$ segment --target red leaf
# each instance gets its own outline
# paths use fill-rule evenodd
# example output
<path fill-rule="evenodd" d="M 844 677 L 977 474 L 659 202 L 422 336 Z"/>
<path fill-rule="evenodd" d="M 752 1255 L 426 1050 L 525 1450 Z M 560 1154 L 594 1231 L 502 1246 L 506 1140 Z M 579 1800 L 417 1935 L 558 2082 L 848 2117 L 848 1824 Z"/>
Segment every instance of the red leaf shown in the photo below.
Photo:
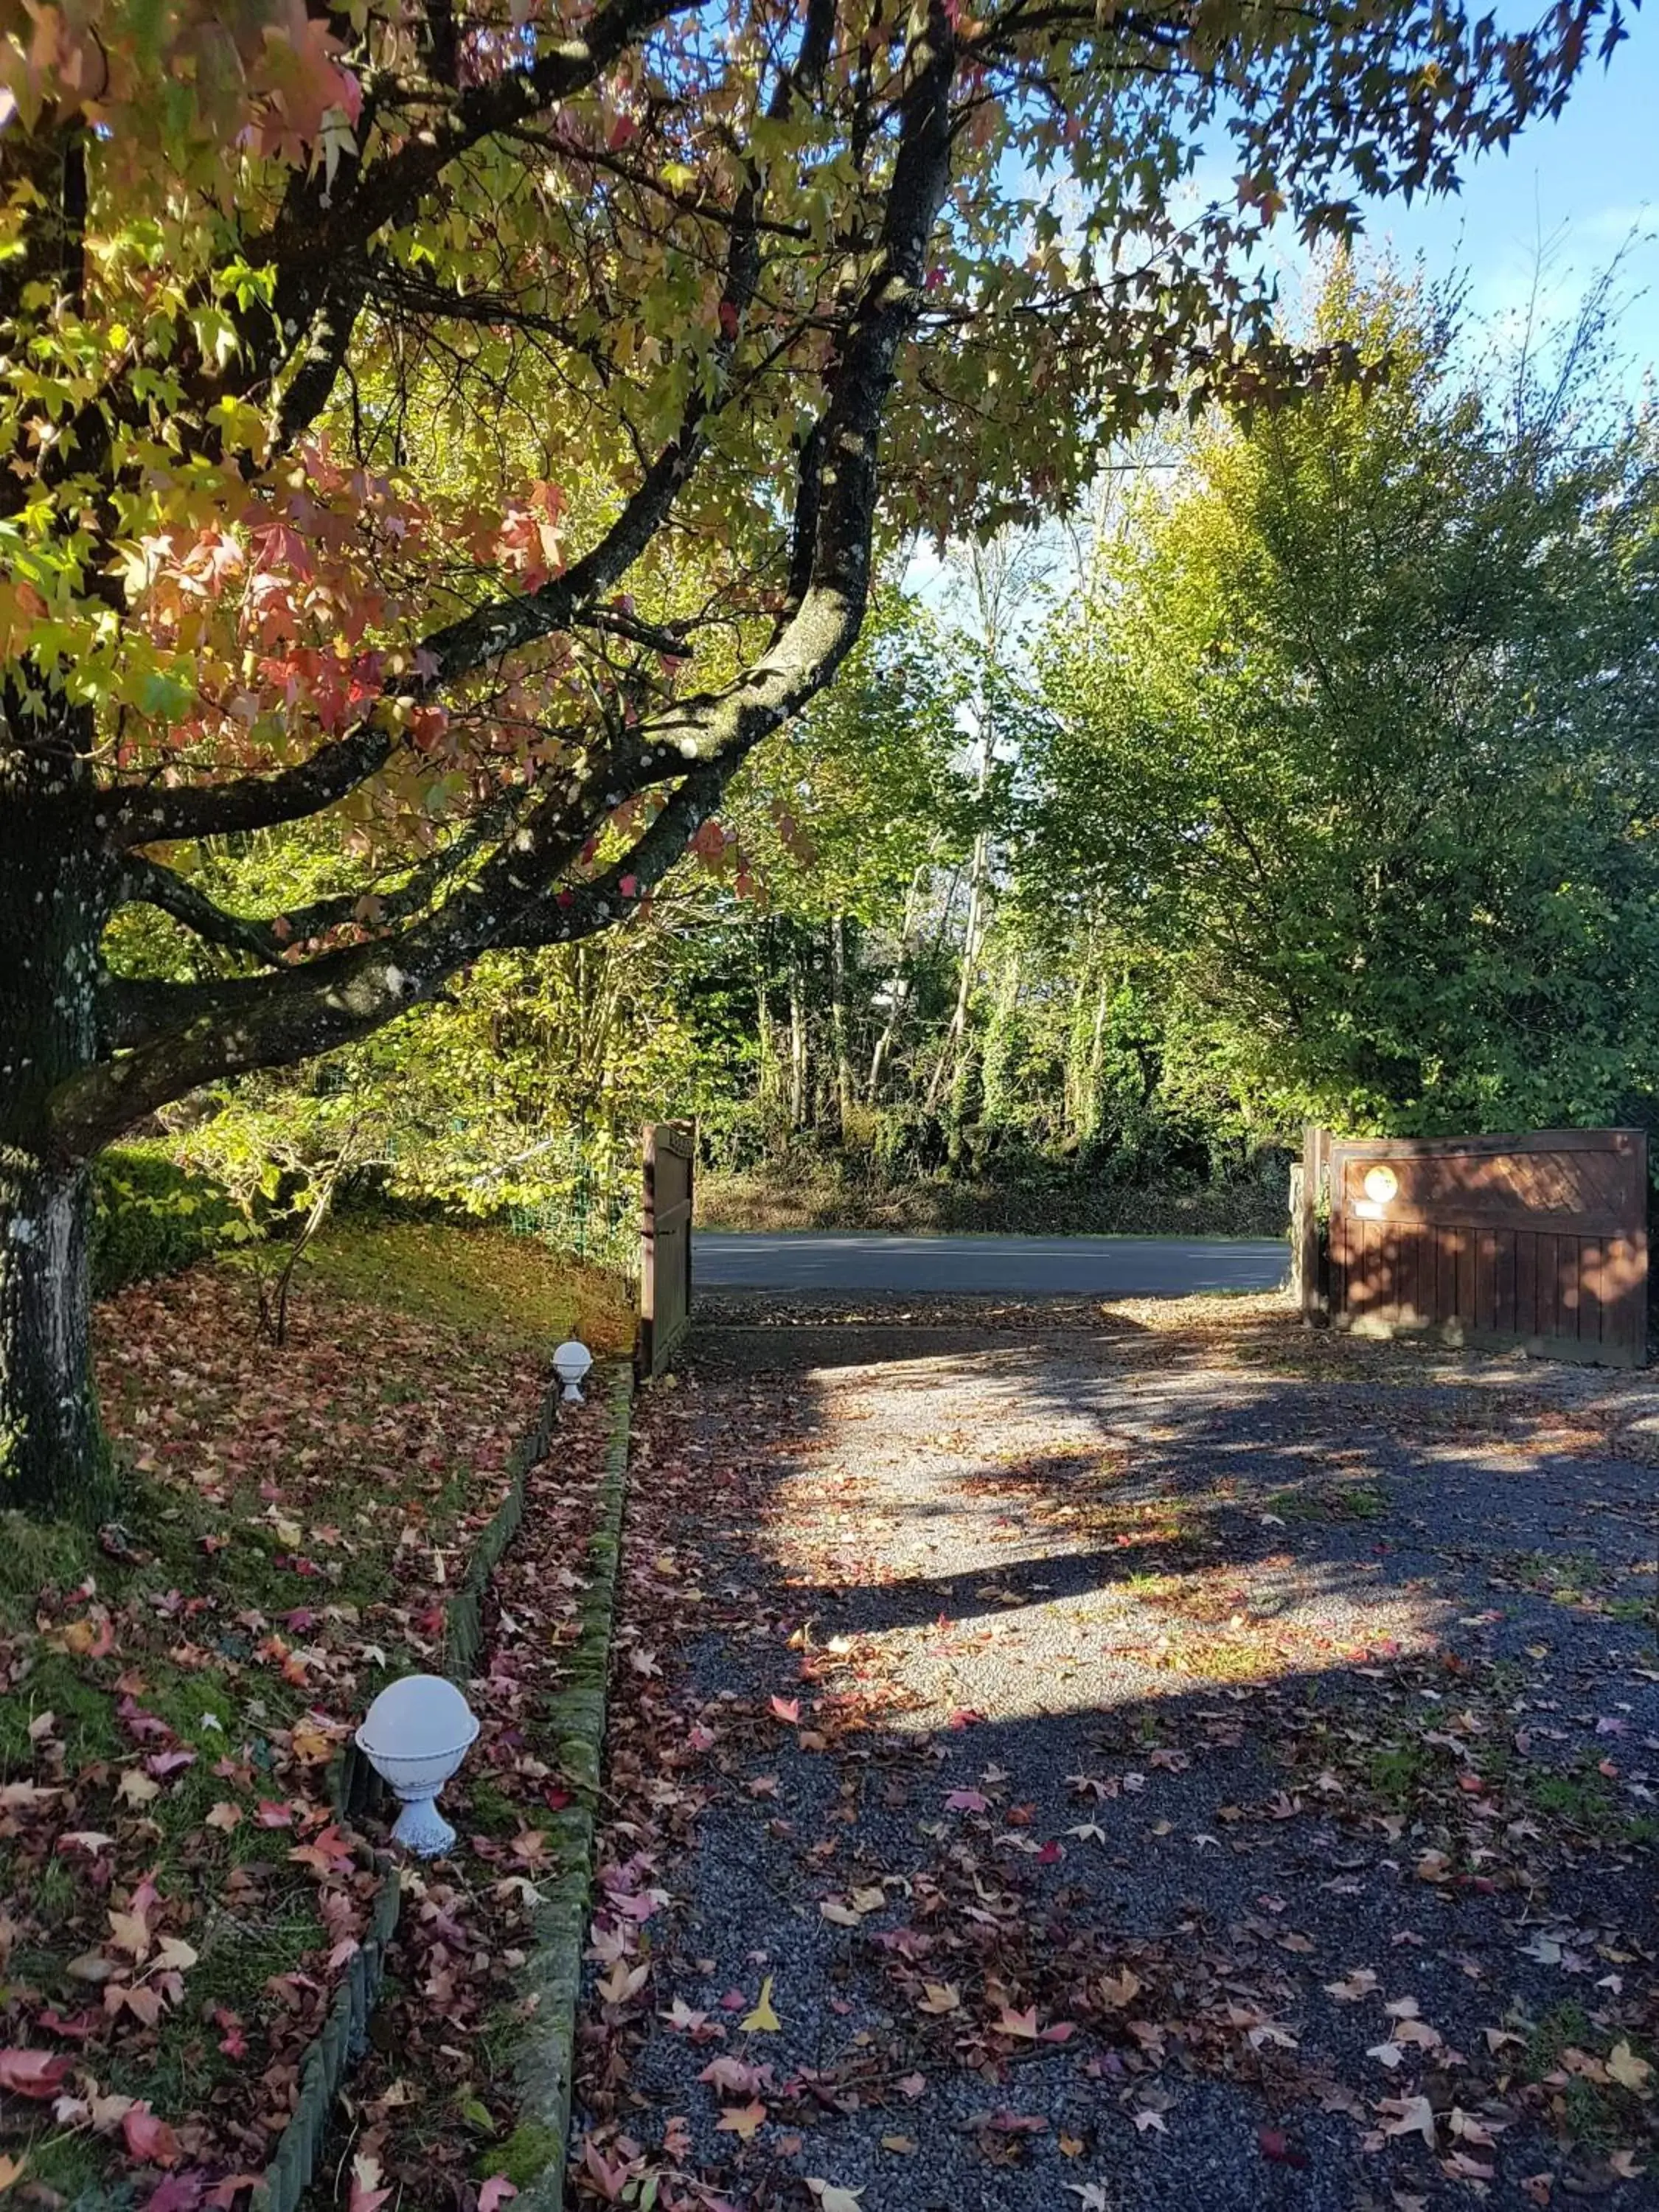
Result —
<path fill-rule="evenodd" d="M 0 2051 L 0 2087 L 23 2096 L 46 2100 L 56 2095 L 73 2063 L 66 2057 L 47 2051 L 18 2048 Z"/>
<path fill-rule="evenodd" d="M 202 2201 L 205 2178 L 198 2171 L 166 2175 L 145 2202 L 142 2212 L 193 2212 Z"/>
<path fill-rule="evenodd" d="M 129 2153 L 136 2159 L 167 2168 L 176 2163 L 180 2154 L 178 2139 L 171 2127 L 152 2112 L 147 2101 L 132 2106 L 123 2117 L 122 2128 Z"/>
<path fill-rule="evenodd" d="M 1258 2145 L 1263 2155 L 1268 2160 L 1286 2164 L 1297 2170 L 1306 2170 L 1310 2163 L 1306 2154 L 1291 2145 L 1284 2130 L 1264 2126 L 1258 2130 Z"/>

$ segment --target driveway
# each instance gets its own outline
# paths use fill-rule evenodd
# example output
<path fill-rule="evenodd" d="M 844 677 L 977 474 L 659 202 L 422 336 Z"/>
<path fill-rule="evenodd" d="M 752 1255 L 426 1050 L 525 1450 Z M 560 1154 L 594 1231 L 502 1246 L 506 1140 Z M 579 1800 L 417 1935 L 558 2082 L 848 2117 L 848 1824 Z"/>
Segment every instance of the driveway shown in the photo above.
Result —
<path fill-rule="evenodd" d="M 813 1232 L 731 1233 L 697 1231 L 694 1240 L 694 1281 L 711 1288 L 771 1289 L 784 1291 L 888 1291 L 903 1294 L 988 1293 L 1024 1297 L 1098 1295 L 1103 1297 L 1183 1296 L 1200 1292 L 1260 1291 L 1278 1286 L 1288 1270 L 1288 1246 L 1280 1239 L 1194 1239 L 1122 1237 L 913 1236 Z"/>
<path fill-rule="evenodd" d="M 1606 1378 L 1532 1363 L 1315 1337 L 1267 1299 L 1197 1309 L 1158 1301 L 1077 1329 L 887 1324 L 701 1325 L 675 1390 L 651 1393 L 639 1413 L 592 1949 L 576 2064 L 581 2202 L 653 2201 L 662 2212 L 1547 2212 L 1651 2210 L 1659 2163 L 1659 1997 L 1651 1910 L 1659 1838 L 1650 1465 L 1638 1463 Z"/>

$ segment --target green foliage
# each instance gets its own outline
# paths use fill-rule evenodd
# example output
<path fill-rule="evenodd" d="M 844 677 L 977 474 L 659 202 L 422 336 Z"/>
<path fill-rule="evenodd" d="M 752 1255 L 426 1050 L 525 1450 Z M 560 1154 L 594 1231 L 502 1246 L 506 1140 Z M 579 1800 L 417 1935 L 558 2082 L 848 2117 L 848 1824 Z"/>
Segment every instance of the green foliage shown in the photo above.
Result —
<path fill-rule="evenodd" d="M 1651 425 L 1591 410 L 1592 331 L 1548 390 L 1530 375 L 1477 386 L 1456 363 L 1457 318 L 1443 301 L 1385 278 L 1364 286 L 1339 264 L 1320 309 L 1320 329 L 1351 339 L 1374 366 L 1372 389 L 1332 388 L 1294 410 L 1207 423 L 1190 440 L 1172 493 L 1142 495 L 1085 610 L 1055 626 L 1044 658 L 1048 708 L 1023 855 L 1029 899 L 1112 919 L 1142 951 L 1173 1019 L 1199 1046 L 1189 1060 L 1284 1128 L 1306 1114 L 1347 1127 L 1407 1133 L 1593 1123 L 1645 1115 L 1659 1084 L 1659 813 L 1653 625 L 1659 485 Z"/>
<path fill-rule="evenodd" d="M 175 1273 L 221 1248 L 235 1236 L 238 1213 L 228 1193 L 217 1180 L 180 1166 L 161 1145 L 114 1147 L 100 1158 L 94 1174 L 93 1284 L 96 1295 L 109 1295 L 131 1282 Z"/>

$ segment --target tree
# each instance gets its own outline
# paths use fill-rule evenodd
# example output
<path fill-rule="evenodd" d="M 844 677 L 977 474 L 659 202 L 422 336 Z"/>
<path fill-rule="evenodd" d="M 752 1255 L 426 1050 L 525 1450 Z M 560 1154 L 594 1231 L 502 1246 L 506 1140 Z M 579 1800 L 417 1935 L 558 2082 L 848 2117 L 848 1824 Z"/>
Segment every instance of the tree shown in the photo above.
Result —
<path fill-rule="evenodd" d="M 1282 211 L 1310 234 L 1352 229 L 1358 193 L 1447 187 L 1461 155 L 1561 105 L 1593 33 L 1621 35 L 1608 0 L 1560 0 L 1534 33 L 1401 0 L 1322 0 L 1295 11 L 1196 0 L 1101 10 L 1092 0 L 1005 0 L 971 17 L 953 1 L 748 0 L 727 12 L 666 0 L 348 0 L 7 3 L 0 23 L 3 439 L 0 842 L 0 1421 L 12 1497 L 40 1508 L 73 1502 L 100 1464 L 87 1358 L 85 1163 L 110 1138 L 201 1083 L 337 1048 L 423 1000 L 483 951 L 572 941 L 635 906 L 707 821 L 743 758 L 830 681 L 860 629 L 880 532 L 972 528 L 1072 496 L 1114 434 L 1164 407 L 1305 373 L 1274 346 L 1249 244 Z M 357 882 L 258 916 L 220 907 L 191 877 L 192 854 L 332 811 L 363 860 Z M 220 972 L 191 981 L 122 976 L 101 954 L 109 917 L 137 901 L 217 949 Z M 1184 186 L 1202 143 L 1230 137 L 1237 192 L 1194 215 Z M 1059 178 L 1075 184 L 1075 221 L 1057 213 Z"/>
<path fill-rule="evenodd" d="M 1370 390 L 1328 391 L 1296 410 L 1208 425 L 1194 438 L 1172 495 L 1149 495 L 1105 567 L 1088 612 L 1054 640 L 1046 676 L 1052 714 L 1025 866 L 1038 899 L 1059 879 L 1158 958 L 1170 998 L 1200 1018 L 1212 1065 L 1281 1127 L 1309 1114 L 1352 1128 L 1411 1133 L 1619 1121 L 1646 1110 L 1659 1087 L 1658 656 L 1654 650 L 1659 464 L 1652 423 L 1595 408 L 1594 316 L 1557 379 L 1475 377 L 1461 361 L 1457 319 L 1449 303 L 1385 277 L 1367 286 L 1339 264 L 1318 311 L 1324 336 L 1349 335 L 1376 371 Z"/>

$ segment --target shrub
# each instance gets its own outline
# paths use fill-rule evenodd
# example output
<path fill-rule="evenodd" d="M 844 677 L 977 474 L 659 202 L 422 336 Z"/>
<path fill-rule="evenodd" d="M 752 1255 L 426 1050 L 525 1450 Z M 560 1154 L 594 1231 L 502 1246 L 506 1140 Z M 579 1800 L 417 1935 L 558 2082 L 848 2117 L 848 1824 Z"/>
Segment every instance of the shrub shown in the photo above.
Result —
<path fill-rule="evenodd" d="M 94 1295 L 107 1296 L 134 1281 L 178 1273 L 220 1246 L 237 1231 L 237 1213 L 227 1194 L 213 1180 L 185 1171 L 161 1150 L 130 1146 L 104 1154 L 94 1169 L 92 1273 Z"/>

